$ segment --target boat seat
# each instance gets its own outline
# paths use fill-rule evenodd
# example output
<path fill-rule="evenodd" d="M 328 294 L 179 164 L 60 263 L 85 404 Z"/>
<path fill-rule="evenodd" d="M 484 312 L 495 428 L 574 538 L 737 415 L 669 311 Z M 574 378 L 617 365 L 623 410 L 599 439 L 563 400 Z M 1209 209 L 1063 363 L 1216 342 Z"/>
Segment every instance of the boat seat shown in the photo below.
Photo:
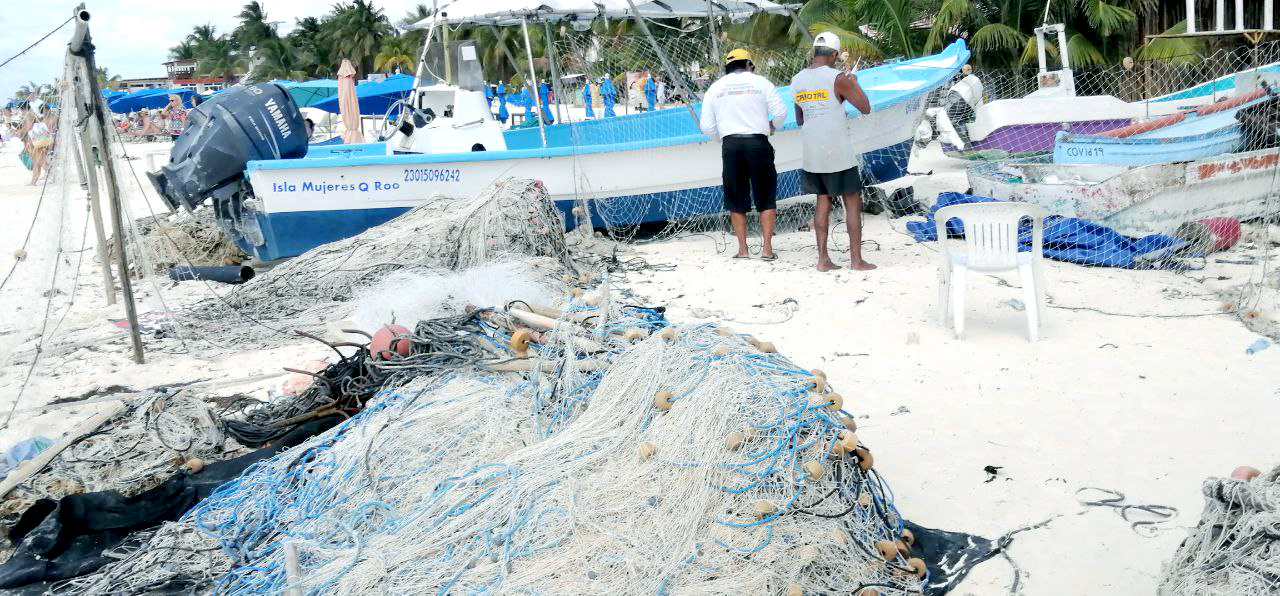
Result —
<path fill-rule="evenodd" d="M 956 337 L 962 339 L 964 328 L 966 277 L 969 270 L 987 273 L 1017 271 L 1021 275 L 1029 341 L 1037 341 L 1044 318 L 1045 303 L 1042 271 L 1043 251 L 1043 220 L 1048 213 L 1040 206 L 1018 202 L 982 202 L 947 206 L 937 211 L 935 217 L 940 248 L 940 284 L 938 314 L 940 324 L 947 326 L 949 313 Z M 965 251 L 954 251 L 946 242 L 948 221 L 959 219 L 964 229 Z M 1031 251 L 1019 251 L 1019 228 L 1030 218 L 1031 236 Z"/>

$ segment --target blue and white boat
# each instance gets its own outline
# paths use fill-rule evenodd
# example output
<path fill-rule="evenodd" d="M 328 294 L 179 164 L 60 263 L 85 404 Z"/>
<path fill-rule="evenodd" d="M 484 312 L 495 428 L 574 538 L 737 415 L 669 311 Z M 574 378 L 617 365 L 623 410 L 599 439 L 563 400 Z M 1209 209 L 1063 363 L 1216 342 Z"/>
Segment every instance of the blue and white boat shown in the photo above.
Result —
<path fill-rule="evenodd" d="M 1053 161 L 1058 164 L 1079 164 L 1138 165 L 1188 161 L 1238 151 L 1243 141 L 1236 115 L 1239 110 L 1274 99 L 1264 91 L 1260 90 L 1242 96 L 1207 106 L 1189 113 L 1181 113 L 1099 134 L 1087 135 L 1060 131 L 1056 134 Z"/>
<path fill-rule="evenodd" d="M 190 128 L 175 146 L 171 163 L 151 177 L 170 204 L 192 208 L 211 199 L 221 224 L 246 252 L 265 262 L 294 256 L 320 245 L 346 238 L 389 220 L 435 196 L 472 197 L 497 180 L 509 177 L 540 179 L 571 228 L 580 225 L 608 227 L 691 218 L 723 211 L 720 144 L 699 131 L 699 103 L 630 115 L 503 131 L 484 99 L 482 73 L 474 46 L 454 45 L 454 85 L 417 85 L 382 142 L 345 145 L 313 145 L 307 148 L 288 144 L 289 120 L 263 102 L 289 96 L 269 83 L 238 105 L 207 109 L 209 124 L 246 132 L 251 139 L 233 145 L 254 149 L 236 164 L 224 158 L 226 143 Z M 850 119 L 847 142 L 863 157 L 863 171 L 879 181 L 904 175 L 916 126 L 929 93 L 951 80 L 971 54 L 962 40 L 936 54 L 860 70 L 857 76 L 873 108 L 866 116 L 847 106 Z M 596 18 L 657 17 L 707 15 L 708 5 L 701 0 L 639 2 L 558 0 L 531 5 L 472 0 L 454 3 L 427 22 L 427 49 L 439 25 L 475 24 L 520 25 L 539 19 L 579 24 Z M 778 198 L 798 196 L 802 147 L 789 88 L 780 88 L 787 110 L 787 123 L 771 137 L 779 179 Z M 730 17 L 755 12 L 789 13 L 785 7 L 762 0 L 727 0 L 715 3 L 716 10 Z M 426 81 L 427 52 L 425 48 L 416 80 Z M 232 124 L 236 114 L 254 121 Z M 223 175 L 223 167 L 231 165 L 234 179 Z"/>

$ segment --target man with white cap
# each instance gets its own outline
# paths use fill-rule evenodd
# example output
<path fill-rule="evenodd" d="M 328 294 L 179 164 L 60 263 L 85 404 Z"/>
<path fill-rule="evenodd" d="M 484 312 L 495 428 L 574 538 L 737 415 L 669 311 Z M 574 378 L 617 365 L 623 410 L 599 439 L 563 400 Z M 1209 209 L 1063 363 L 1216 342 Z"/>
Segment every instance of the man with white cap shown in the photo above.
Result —
<path fill-rule="evenodd" d="M 750 53 L 743 49 L 734 49 L 725 57 L 726 74 L 710 86 L 704 96 L 700 124 L 703 133 L 722 140 L 722 175 L 725 205 L 738 241 L 738 251 L 734 258 L 749 258 L 746 236 L 746 212 L 754 205 L 760 216 L 763 240 L 762 259 L 770 261 L 777 259 L 771 245 L 776 219 L 776 173 L 773 148 L 767 137 L 785 123 L 785 107 L 774 85 L 764 77 L 755 74 Z"/>
<path fill-rule="evenodd" d="M 814 52 L 811 64 L 792 77 L 791 87 L 794 94 L 796 121 L 800 124 L 803 149 L 801 191 L 817 195 L 814 224 L 818 253 L 817 270 L 824 271 L 839 269 L 829 258 L 827 244 L 832 196 L 842 196 L 846 210 L 846 225 L 850 241 L 851 267 L 856 270 L 870 270 L 876 267 L 864 261 L 861 254 L 861 191 L 863 186 L 857 165 L 858 157 L 850 142 L 843 102 L 847 101 L 864 114 L 870 113 L 869 101 L 851 71 L 840 71 L 832 67 L 840 52 L 840 40 L 833 32 L 822 32 L 813 41 Z"/>

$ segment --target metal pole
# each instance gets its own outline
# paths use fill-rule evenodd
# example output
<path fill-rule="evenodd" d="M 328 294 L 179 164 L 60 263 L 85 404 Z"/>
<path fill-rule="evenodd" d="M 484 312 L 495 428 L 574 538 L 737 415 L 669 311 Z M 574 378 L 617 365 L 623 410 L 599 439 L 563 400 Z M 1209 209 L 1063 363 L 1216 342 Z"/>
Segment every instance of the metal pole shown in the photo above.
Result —
<path fill-rule="evenodd" d="M 113 229 L 116 243 L 117 269 L 122 289 L 133 349 L 134 361 L 140 364 L 144 362 L 143 351 L 134 297 L 128 273 L 128 261 L 125 249 L 122 208 L 115 168 L 106 143 L 108 138 L 103 105 L 96 76 L 88 76 L 91 113 L 90 126 L 95 127 L 101 152 L 108 197 L 112 209 Z M 94 50 L 88 30 L 89 14 L 82 3 L 74 12 L 76 30 L 68 49 L 70 53 L 83 59 L 86 73 L 96 73 Z"/>
<path fill-rule="evenodd" d="M 499 29 L 494 25 L 491 24 L 487 26 L 498 41 L 514 72 L 519 73 L 520 67 L 518 62 L 510 51 L 505 41 L 502 37 Z M 529 89 L 528 85 L 525 86 Z M 545 138 L 543 142 L 545 144 Z"/>
<path fill-rule="evenodd" d="M 716 31 L 712 0 L 706 0 L 707 10 L 708 30 L 711 46 L 711 66 L 718 65 L 723 58 L 720 51 L 718 43 L 718 35 Z"/>
<path fill-rule="evenodd" d="M 699 123 L 699 119 L 693 108 L 693 104 L 696 97 L 686 86 L 684 78 L 675 70 L 666 53 L 657 43 L 655 39 L 651 34 L 643 18 L 632 0 L 627 0 L 630 9 L 634 19 L 658 56 L 664 68 L 672 78 L 674 83 L 679 86 L 682 94 L 687 98 L 686 107 L 696 123 Z"/>
<path fill-rule="evenodd" d="M 1196 17 L 1195 12 L 1196 0 L 1185 0 L 1186 10 L 1186 33 L 1196 33 Z"/>
<path fill-rule="evenodd" d="M 530 86 L 535 104 L 540 135 L 543 147 L 547 147 L 547 138 L 542 115 L 542 105 L 540 95 L 538 92 L 537 80 L 532 55 L 531 44 L 527 24 L 527 18 L 522 17 L 522 28 L 529 66 L 530 74 L 532 82 Z"/>
<path fill-rule="evenodd" d="M 552 77 L 552 87 L 558 100 L 554 102 L 556 111 L 556 118 L 563 123 L 564 121 L 561 115 L 561 104 L 566 97 L 563 92 L 558 63 L 558 59 L 553 41 L 553 33 L 551 28 L 549 22 L 544 20 L 543 23 L 547 41 L 547 57 L 549 61 Z"/>
<path fill-rule="evenodd" d="M 88 117 L 92 110 L 89 98 L 82 96 L 86 86 L 83 81 L 74 81 L 75 88 L 81 93 L 76 106 L 80 116 L 78 120 L 85 123 L 84 129 L 79 132 L 79 153 L 83 154 L 88 192 L 89 206 L 94 225 L 96 240 L 96 250 L 104 283 L 107 305 L 114 305 L 116 301 L 114 282 L 110 267 L 110 254 L 107 247 L 99 196 L 98 170 L 92 149 L 91 137 Z M 84 72 L 82 68 L 76 68 L 76 78 L 91 76 Z"/>

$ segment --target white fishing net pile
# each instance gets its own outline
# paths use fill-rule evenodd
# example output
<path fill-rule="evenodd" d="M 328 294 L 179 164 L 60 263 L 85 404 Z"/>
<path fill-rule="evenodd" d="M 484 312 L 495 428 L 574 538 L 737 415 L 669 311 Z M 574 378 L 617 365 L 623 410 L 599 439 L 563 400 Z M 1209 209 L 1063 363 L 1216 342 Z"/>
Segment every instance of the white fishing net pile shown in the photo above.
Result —
<path fill-rule="evenodd" d="M 133 263 L 147 263 L 153 273 L 164 274 L 171 266 L 219 266 L 243 262 L 246 257 L 216 222 L 211 210 L 203 209 L 194 213 L 186 212 L 143 216 L 134 221 L 135 240 L 141 244 L 141 250 L 146 252 L 145 258 L 130 258 Z M 136 250 L 137 244 L 131 244 Z"/>
<path fill-rule="evenodd" d="M 586 339 L 605 343 L 611 365 L 602 373 L 503 375 L 467 370 L 415 379 L 383 393 L 353 420 L 255 467 L 205 501 L 176 524 L 167 525 L 122 561 L 62 587 L 84 593 L 138 592 L 164 585 L 215 586 L 218 593 L 278 593 L 287 588 L 342 594 L 504 592 L 641 594 L 664 593 L 855 593 L 864 587 L 915 592 L 923 585 L 906 553 L 886 560 L 879 549 L 903 538 L 903 527 L 886 487 L 874 470 L 867 450 L 844 456 L 842 444 L 859 445 L 849 417 L 826 407 L 836 401 L 824 381 L 775 354 L 758 351 L 742 336 L 722 336 L 707 327 L 663 331 L 630 346 L 615 336 Z M 581 351 L 552 348 L 541 358 L 571 372 Z M 584 326 L 561 322 L 562 333 L 544 342 L 564 346 L 585 339 Z M 288 549 L 296 549 L 299 574 L 291 581 L 285 569 Z M 615 318 L 597 331 L 626 322 Z"/>
<path fill-rule="evenodd" d="M 1173 558 L 1167 565 L 1158 592 L 1163 595 L 1273 594 L 1280 592 L 1280 466 L 1250 481 L 1212 477 L 1204 482 L 1205 507 L 1200 523 L 1178 549 Z"/>
<path fill-rule="evenodd" d="M 316 330 L 350 315 L 350 303 L 363 289 L 382 283 L 396 271 L 439 276 L 443 271 L 462 270 L 493 261 L 517 257 L 537 268 L 540 279 L 557 279 L 574 268 L 564 241 L 562 218 L 540 181 L 512 178 L 495 182 L 472 199 L 437 197 L 390 221 L 347 239 L 322 245 L 269 270 L 220 299 L 206 300 L 186 318 L 220 323 L 203 330 L 235 343 L 255 343 L 283 330 L 297 328 Z M 226 328 L 226 321 L 258 323 Z"/>

